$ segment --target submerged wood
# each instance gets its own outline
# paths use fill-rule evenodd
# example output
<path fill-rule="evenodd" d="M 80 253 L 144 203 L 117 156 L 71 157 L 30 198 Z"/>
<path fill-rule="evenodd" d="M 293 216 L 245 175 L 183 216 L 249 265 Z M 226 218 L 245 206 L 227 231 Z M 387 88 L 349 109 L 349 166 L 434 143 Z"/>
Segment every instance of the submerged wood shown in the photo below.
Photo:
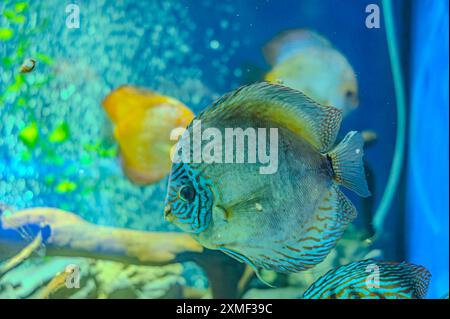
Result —
<path fill-rule="evenodd" d="M 23 249 L 15 256 L 6 261 L 5 263 L 0 266 L 0 278 L 5 274 L 13 269 L 19 265 L 28 258 L 29 258 L 31 254 L 39 248 L 42 242 L 42 236 L 40 232 L 39 232 L 33 240 Z"/>
<path fill-rule="evenodd" d="M 95 225 L 70 212 L 53 208 L 42 207 L 18 211 L 8 216 L 0 216 L 0 242 L 7 243 L 8 238 L 1 238 L 2 232 L 18 230 L 32 226 L 36 229 L 49 227 L 50 232 L 44 243 L 46 256 L 59 256 L 82 257 L 109 260 L 130 264 L 155 266 L 187 261 L 193 261 L 203 268 L 209 280 L 214 298 L 239 298 L 237 286 L 244 270 L 244 266 L 222 253 L 205 249 L 188 234 L 173 232 L 149 232 L 120 228 Z M 11 245 L 17 244 L 11 241 Z"/>

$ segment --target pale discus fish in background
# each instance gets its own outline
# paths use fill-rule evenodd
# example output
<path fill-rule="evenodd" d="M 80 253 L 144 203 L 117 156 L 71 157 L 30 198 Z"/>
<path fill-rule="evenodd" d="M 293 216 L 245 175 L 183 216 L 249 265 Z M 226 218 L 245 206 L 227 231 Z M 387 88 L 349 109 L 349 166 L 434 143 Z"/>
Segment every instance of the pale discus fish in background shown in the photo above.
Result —
<path fill-rule="evenodd" d="M 358 88 L 356 76 L 352 67 L 344 55 L 334 48 L 330 42 L 322 36 L 312 31 L 304 29 L 296 29 L 283 32 L 277 36 L 265 46 L 263 50 L 267 61 L 273 67 L 265 76 L 265 80 L 276 83 L 281 83 L 289 87 L 299 90 L 317 102 L 324 105 L 331 105 L 342 110 L 345 116 L 347 114 L 358 106 Z"/>

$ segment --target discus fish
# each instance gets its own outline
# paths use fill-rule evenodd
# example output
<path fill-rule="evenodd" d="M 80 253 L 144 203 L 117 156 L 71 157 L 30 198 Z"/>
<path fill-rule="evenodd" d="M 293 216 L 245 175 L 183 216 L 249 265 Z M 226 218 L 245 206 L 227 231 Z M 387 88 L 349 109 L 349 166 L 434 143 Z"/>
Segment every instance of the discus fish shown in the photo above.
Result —
<path fill-rule="evenodd" d="M 266 59 L 273 68 L 265 75 L 265 80 L 272 82 L 278 82 L 290 87 L 301 91 L 319 103 L 336 107 L 344 111 L 344 116 L 358 106 L 358 93 L 357 82 L 354 70 L 345 57 L 331 45 L 328 40 L 314 32 L 303 29 L 297 29 L 283 32 L 266 45 L 264 52 Z"/>
<path fill-rule="evenodd" d="M 189 108 L 177 100 L 145 89 L 128 86 L 121 86 L 109 94 L 103 101 L 104 108 L 115 125 L 114 134 L 120 148 L 123 169 L 128 178 L 133 182 L 140 185 L 144 185 L 156 182 L 166 176 L 170 171 L 171 164 L 170 152 L 177 140 L 171 140 L 171 132 L 178 127 L 185 128 L 194 116 Z"/>
<path fill-rule="evenodd" d="M 370 195 L 365 179 L 362 161 L 363 151 L 363 140 L 360 134 L 354 131 L 347 134 L 340 144 L 334 146 L 343 113 L 337 108 L 319 105 L 299 91 L 284 86 L 262 82 L 242 87 L 224 96 L 198 115 L 189 126 L 177 145 L 178 151 L 195 132 L 195 123 L 201 122 L 202 128 L 227 132 L 231 128 L 278 129 L 278 170 L 272 174 L 260 174 L 259 163 L 227 163 L 223 161 L 208 162 L 204 161 L 197 162 L 184 160 L 175 162 L 172 167 L 164 210 L 165 218 L 192 235 L 205 247 L 220 250 L 252 266 L 255 270 L 262 268 L 283 272 L 294 272 L 310 268 L 323 260 L 344 232 L 348 223 L 356 217 L 356 211 L 353 205 L 340 190 L 338 185 L 343 185 L 362 196 Z M 246 144 L 247 153 L 252 147 L 254 155 L 267 151 L 268 145 L 260 146 Z M 202 147 L 208 145 L 212 141 L 202 140 Z M 189 158 L 196 147 L 190 148 Z"/>
<path fill-rule="evenodd" d="M 308 299 L 423 299 L 426 295 L 431 275 L 429 271 L 424 267 L 404 262 L 399 263 L 395 262 L 385 262 L 369 259 L 367 260 L 354 262 L 331 270 L 311 285 L 302 296 Z"/>

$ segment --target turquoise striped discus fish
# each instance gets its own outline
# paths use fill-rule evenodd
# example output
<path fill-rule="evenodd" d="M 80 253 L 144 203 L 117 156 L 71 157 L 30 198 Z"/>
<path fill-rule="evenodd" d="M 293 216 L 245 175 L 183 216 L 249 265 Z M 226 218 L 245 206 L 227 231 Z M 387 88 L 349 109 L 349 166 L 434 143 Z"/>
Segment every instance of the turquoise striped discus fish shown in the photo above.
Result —
<path fill-rule="evenodd" d="M 385 262 L 368 259 L 368 260 L 354 262 L 331 270 L 311 285 L 304 294 L 303 297 L 307 299 L 420 299 L 425 297 L 428 287 L 431 275 L 429 271 L 423 267 L 404 262 L 399 263 L 395 262 Z"/>
<path fill-rule="evenodd" d="M 164 217 L 192 235 L 205 247 L 220 250 L 243 262 L 247 263 L 255 269 L 262 268 L 283 272 L 295 272 L 312 267 L 324 259 L 345 230 L 347 225 L 357 215 L 354 206 L 340 190 L 338 185 L 342 185 L 363 196 L 369 196 L 362 163 L 363 143 L 361 135 L 350 131 L 338 145 L 334 145 L 343 113 L 334 107 L 319 105 L 300 92 L 281 85 L 258 83 L 242 87 L 224 96 L 197 116 L 187 129 L 184 136 L 193 136 L 195 121 L 201 121 L 201 128 L 218 130 L 224 137 L 229 129 L 241 128 L 245 131 L 249 128 L 268 130 L 276 128 L 278 132 L 278 170 L 272 174 L 261 174 L 259 162 L 229 163 L 225 161 L 207 162 L 181 162 L 173 164 L 169 182 Z M 253 153 L 266 152 L 266 144 L 262 150 L 258 144 Z M 202 147 L 210 146 L 211 140 L 202 140 Z M 249 152 L 249 143 L 244 143 L 245 150 Z M 195 146 L 190 148 L 191 154 Z"/>

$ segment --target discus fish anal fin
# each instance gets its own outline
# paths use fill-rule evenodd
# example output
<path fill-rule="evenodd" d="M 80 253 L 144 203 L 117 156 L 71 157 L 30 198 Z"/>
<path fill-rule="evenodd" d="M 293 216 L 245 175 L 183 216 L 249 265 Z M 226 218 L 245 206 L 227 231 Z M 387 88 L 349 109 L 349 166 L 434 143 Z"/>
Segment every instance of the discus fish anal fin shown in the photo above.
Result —
<path fill-rule="evenodd" d="M 256 118 L 273 123 L 274 127 L 278 126 L 289 130 L 300 136 L 313 145 L 318 151 L 323 153 L 329 151 L 331 147 L 335 142 L 342 118 L 342 111 L 334 107 L 321 105 L 311 99 L 301 92 L 282 85 L 261 82 L 242 87 L 225 95 L 204 111 L 198 117 L 199 119 L 223 122 L 224 120 L 237 119 L 241 119 L 247 117 Z"/>
<path fill-rule="evenodd" d="M 338 187 L 335 186 L 334 189 L 336 193 L 337 203 L 337 209 L 338 217 L 337 221 L 342 224 L 346 225 L 354 220 L 357 216 L 357 212 L 354 206 L 351 202 L 345 195 L 345 194 L 340 191 Z"/>
<path fill-rule="evenodd" d="M 363 160 L 363 146 L 364 142 L 361 134 L 355 131 L 350 131 L 344 138 L 334 149 L 327 154 L 328 159 L 330 160 L 334 176 L 334 180 L 339 184 L 344 186 L 353 191 L 362 197 L 367 197 L 371 195 L 366 181 Z"/>

